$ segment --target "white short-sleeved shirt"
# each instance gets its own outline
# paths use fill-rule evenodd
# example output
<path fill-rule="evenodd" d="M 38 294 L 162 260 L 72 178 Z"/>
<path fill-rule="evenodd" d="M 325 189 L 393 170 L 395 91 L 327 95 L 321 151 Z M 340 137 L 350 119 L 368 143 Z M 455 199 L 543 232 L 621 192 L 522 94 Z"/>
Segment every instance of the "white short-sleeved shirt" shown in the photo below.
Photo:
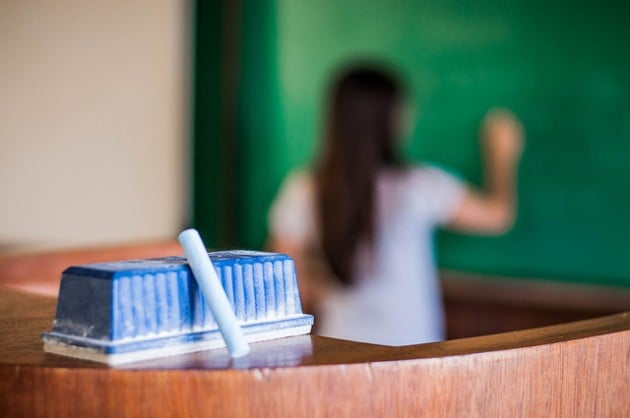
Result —
<path fill-rule="evenodd" d="M 358 277 L 355 285 L 348 288 L 338 287 L 323 301 L 316 319 L 320 335 L 378 344 L 403 345 L 443 340 L 444 336 L 444 319 L 440 289 L 434 264 L 433 233 L 435 227 L 450 219 L 459 204 L 466 188 L 458 179 L 438 168 L 423 166 L 399 171 L 383 171 L 377 179 L 377 219 L 374 247 L 370 250 L 362 247 L 357 254 L 354 266 Z M 318 245 L 317 221 L 314 178 L 307 170 L 293 171 L 285 181 L 269 212 L 269 232 L 276 238 L 305 246 Z"/>

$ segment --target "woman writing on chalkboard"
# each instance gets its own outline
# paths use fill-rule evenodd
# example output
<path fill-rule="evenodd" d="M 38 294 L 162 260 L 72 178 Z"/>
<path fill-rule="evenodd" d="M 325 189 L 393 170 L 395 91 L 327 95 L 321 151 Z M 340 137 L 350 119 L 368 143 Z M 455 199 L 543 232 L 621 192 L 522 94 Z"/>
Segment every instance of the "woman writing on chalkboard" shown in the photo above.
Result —
<path fill-rule="evenodd" d="M 522 145 L 522 130 L 517 120 L 508 111 L 492 111 L 485 117 L 481 131 L 486 168 L 486 190 L 478 192 L 444 171 L 428 165 L 404 164 L 398 153 L 403 97 L 397 79 L 384 70 L 374 67 L 360 67 L 344 72 L 335 80 L 329 99 L 326 130 L 321 154 L 313 169 L 293 171 L 286 179 L 270 210 L 269 223 L 271 250 L 289 254 L 296 262 L 304 305 L 316 313 L 317 334 L 358 341 L 391 345 L 402 345 L 441 340 L 444 336 L 444 323 L 440 289 L 433 258 L 432 235 L 434 228 L 441 225 L 455 230 L 487 234 L 503 233 L 512 225 L 515 213 L 515 175 Z"/>

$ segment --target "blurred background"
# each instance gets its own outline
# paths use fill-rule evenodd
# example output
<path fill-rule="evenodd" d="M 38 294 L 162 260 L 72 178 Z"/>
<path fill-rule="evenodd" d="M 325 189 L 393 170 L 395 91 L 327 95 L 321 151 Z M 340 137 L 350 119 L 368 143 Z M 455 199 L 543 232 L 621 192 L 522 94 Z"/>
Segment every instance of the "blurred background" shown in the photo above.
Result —
<path fill-rule="evenodd" d="M 405 149 L 409 160 L 437 163 L 475 184 L 482 182 L 476 130 L 485 111 L 492 106 L 508 106 L 522 119 L 528 136 L 520 172 L 518 220 L 513 231 L 500 238 L 485 238 L 439 233 L 437 255 L 441 268 L 475 273 L 630 286 L 629 234 L 630 180 L 630 7 L 624 2 L 490 0 L 485 2 L 402 0 L 386 2 L 371 0 L 146 1 L 81 2 L 77 0 L 0 2 L 0 243 L 3 249 L 68 247 L 173 238 L 182 227 L 196 225 L 210 248 L 262 248 L 265 242 L 267 209 L 288 170 L 308 164 L 316 152 L 325 87 L 334 70 L 356 58 L 371 57 L 392 63 L 407 80 L 417 122 Z"/>
<path fill-rule="evenodd" d="M 0 0 L 0 250 L 85 246 L 147 240 L 173 236 L 187 218 L 190 196 L 187 156 L 189 147 L 190 5 L 171 0 L 86 2 L 78 0 L 45 1 L 24 1 Z"/>

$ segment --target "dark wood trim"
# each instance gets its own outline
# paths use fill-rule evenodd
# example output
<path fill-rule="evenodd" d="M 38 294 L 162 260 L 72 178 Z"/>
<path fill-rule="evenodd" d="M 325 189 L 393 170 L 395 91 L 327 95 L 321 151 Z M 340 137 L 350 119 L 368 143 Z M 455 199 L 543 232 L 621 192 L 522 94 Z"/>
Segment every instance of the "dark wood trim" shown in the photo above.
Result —
<path fill-rule="evenodd" d="M 545 280 L 534 278 L 517 278 L 482 275 L 446 270 L 442 270 L 441 275 L 444 296 L 451 298 L 464 298 L 481 302 L 500 303 L 516 305 L 525 305 L 547 307 L 552 305 L 561 308 L 588 310 L 619 311 L 630 310 L 630 288 Z"/>
<path fill-rule="evenodd" d="M 596 285 L 546 281 L 535 279 L 521 279 L 501 277 L 491 277 L 444 270 L 441 275 L 447 319 L 447 334 L 450 339 L 505 332 L 581 320 L 630 310 L 630 289 Z"/>

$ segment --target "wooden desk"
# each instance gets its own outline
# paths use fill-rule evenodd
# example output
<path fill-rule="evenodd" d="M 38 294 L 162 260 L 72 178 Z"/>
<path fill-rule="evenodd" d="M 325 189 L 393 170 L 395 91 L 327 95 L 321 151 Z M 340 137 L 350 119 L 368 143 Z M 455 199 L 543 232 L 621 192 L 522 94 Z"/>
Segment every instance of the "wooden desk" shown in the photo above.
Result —
<path fill-rule="evenodd" d="M 206 416 L 229 417 L 359 417 L 450 416 L 495 417 L 529 416 L 630 417 L 630 313 L 549 327 L 407 347 L 388 347 L 310 336 L 253 344 L 251 356 L 232 362 L 225 350 L 214 350 L 112 368 L 99 364 L 43 353 L 40 333 L 51 328 L 56 302 L 54 298 L 39 296 L 0 287 L 0 415 L 34 417 L 137 417 L 193 417 Z"/>

